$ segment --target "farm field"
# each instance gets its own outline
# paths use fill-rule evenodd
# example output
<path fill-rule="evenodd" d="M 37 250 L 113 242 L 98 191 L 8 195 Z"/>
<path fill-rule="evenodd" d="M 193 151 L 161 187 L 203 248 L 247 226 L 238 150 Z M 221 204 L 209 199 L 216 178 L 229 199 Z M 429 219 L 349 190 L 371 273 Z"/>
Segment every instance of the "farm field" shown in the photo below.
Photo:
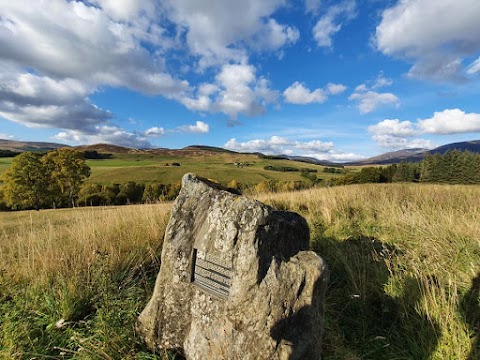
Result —
<path fill-rule="evenodd" d="M 480 219 L 480 186 L 421 185 L 417 184 L 367 184 L 313 189 L 297 192 L 258 195 L 260 200 L 278 209 L 297 211 L 307 219 L 311 234 L 311 248 L 326 260 L 331 272 L 327 293 L 323 359 L 479 359 L 478 323 L 480 316 L 480 245 L 478 234 Z M 49 358 L 58 359 L 167 359 L 169 354 L 149 354 L 135 334 L 134 321 L 150 296 L 160 265 L 161 242 L 172 204 L 162 204 L 0 213 L 0 358 L 11 359 Z"/>
<path fill-rule="evenodd" d="M 10 167 L 11 163 L 11 162 L 13 158 L 0 158 L 0 175 Z"/>
<path fill-rule="evenodd" d="M 287 160 L 267 159 L 260 158 L 256 155 L 244 154 L 219 153 L 214 155 L 197 157 L 181 156 L 167 156 L 143 154 L 114 154 L 112 159 L 92 160 L 87 160 L 87 164 L 91 167 L 91 175 L 87 182 L 100 184 L 123 183 L 130 181 L 147 183 L 156 182 L 167 184 L 177 183 L 185 173 L 192 172 L 200 176 L 213 179 L 225 185 L 234 179 L 238 182 L 245 185 L 252 185 L 267 180 L 292 181 L 305 181 L 300 172 L 284 172 L 264 170 L 267 165 L 296 167 L 301 170 L 303 168 L 316 169 L 318 178 L 329 179 L 340 174 L 323 173 L 324 166 L 317 165 Z M 0 176 L 10 165 L 12 158 L 0 158 Z M 172 166 L 171 163 L 177 163 L 181 166 Z M 237 167 L 236 163 L 245 164 Z"/>

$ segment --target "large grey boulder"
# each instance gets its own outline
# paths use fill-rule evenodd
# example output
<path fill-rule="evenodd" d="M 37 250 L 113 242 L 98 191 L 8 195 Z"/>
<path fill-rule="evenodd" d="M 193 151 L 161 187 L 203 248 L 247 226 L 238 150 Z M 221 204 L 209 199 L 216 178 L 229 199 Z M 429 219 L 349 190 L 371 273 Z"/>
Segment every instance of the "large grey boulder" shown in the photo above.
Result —
<path fill-rule="evenodd" d="M 327 277 L 326 263 L 317 255 L 309 250 L 309 231 L 305 220 L 296 213 L 276 211 L 260 202 L 231 193 L 208 181 L 187 173 L 182 179 L 182 189 L 173 207 L 171 218 L 166 230 L 161 259 L 161 267 L 152 297 L 138 319 L 137 330 L 151 349 L 176 349 L 181 351 L 187 359 L 266 359 L 320 359 L 323 312 L 323 300 Z"/>

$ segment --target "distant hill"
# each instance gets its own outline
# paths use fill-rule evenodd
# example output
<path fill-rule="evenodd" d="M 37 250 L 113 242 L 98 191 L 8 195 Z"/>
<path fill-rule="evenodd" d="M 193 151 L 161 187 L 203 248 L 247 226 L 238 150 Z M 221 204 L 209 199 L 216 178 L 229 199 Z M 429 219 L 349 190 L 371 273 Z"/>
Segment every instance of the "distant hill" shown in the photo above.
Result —
<path fill-rule="evenodd" d="M 363 165 L 386 164 L 390 164 L 403 162 L 420 162 L 428 154 L 443 154 L 450 150 L 468 151 L 478 153 L 480 153 L 480 140 L 472 140 L 474 141 L 460 142 L 443 145 L 431 150 L 417 148 L 411 149 L 406 149 L 393 152 L 389 152 L 381 155 L 358 161 L 346 163 L 345 165 Z"/>
<path fill-rule="evenodd" d="M 38 151 L 40 152 L 54 150 L 64 147 L 69 147 L 68 145 L 55 143 L 43 142 L 27 142 L 8 140 L 0 139 L 0 149 L 13 151 L 15 152 L 34 151 Z"/>
<path fill-rule="evenodd" d="M 120 154 L 124 153 L 126 154 L 131 153 L 131 152 L 136 150 L 137 149 L 133 149 L 116 145 L 110 144 L 96 144 L 92 145 L 84 145 L 73 147 L 79 151 L 96 151 L 99 153 L 111 153 Z"/>
<path fill-rule="evenodd" d="M 206 157 L 233 154 L 241 154 L 256 155 L 260 157 L 265 158 L 296 161 L 318 165 L 327 166 L 358 166 L 380 164 L 378 165 L 406 162 L 418 162 L 422 160 L 426 154 L 443 154 L 449 150 L 455 149 L 462 151 L 468 151 L 480 153 L 480 139 L 471 141 L 454 143 L 443 145 L 432 150 L 417 148 L 400 150 L 353 162 L 341 163 L 337 163 L 326 160 L 319 160 L 312 157 L 298 156 L 294 156 L 282 154 L 276 155 L 265 155 L 261 153 L 240 153 L 218 147 L 202 145 L 194 145 L 179 149 L 158 148 L 146 149 L 138 149 L 109 144 L 80 145 L 73 148 L 81 151 L 95 151 L 101 154 L 146 154 L 163 156 L 184 157 Z M 0 139 L 0 150 L 9 150 L 14 152 L 33 151 L 48 151 L 69 146 L 63 144 L 44 142 L 25 142 Z"/>
<path fill-rule="evenodd" d="M 377 156 L 354 162 L 350 162 L 346 165 L 364 165 L 383 164 L 387 164 L 398 163 L 403 161 L 410 162 L 415 162 L 420 161 L 424 158 L 425 154 L 429 150 L 425 149 L 416 148 L 412 149 L 405 149 L 392 152 L 388 152 Z"/>
<path fill-rule="evenodd" d="M 449 150 L 454 150 L 476 152 L 480 152 L 480 140 L 473 140 L 475 141 L 471 141 L 454 143 L 443 145 L 427 152 L 433 154 L 440 153 L 438 154 L 443 154 Z"/>

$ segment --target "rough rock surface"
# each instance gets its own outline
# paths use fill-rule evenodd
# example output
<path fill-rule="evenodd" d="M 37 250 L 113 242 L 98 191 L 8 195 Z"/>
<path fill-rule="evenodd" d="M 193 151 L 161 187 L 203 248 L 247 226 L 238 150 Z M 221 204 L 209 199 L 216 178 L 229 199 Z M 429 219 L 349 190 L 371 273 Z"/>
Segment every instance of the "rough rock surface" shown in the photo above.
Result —
<path fill-rule="evenodd" d="M 166 230 L 159 273 L 152 298 L 138 319 L 137 329 L 151 349 L 180 349 L 187 359 L 269 359 L 320 359 L 323 315 L 323 298 L 328 274 L 324 260 L 309 250 L 309 232 L 305 219 L 294 213 L 277 211 L 257 201 L 233 194 L 208 181 L 187 173 L 182 179 L 182 189 L 173 207 L 171 218 Z M 211 279 L 202 281 L 201 275 Z"/>

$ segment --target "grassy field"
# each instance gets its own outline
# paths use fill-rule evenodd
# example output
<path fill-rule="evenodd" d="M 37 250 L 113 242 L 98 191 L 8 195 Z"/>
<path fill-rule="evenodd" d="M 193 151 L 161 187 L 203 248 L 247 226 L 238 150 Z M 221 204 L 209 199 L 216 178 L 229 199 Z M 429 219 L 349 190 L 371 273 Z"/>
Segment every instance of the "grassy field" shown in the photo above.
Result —
<path fill-rule="evenodd" d="M 480 320 L 480 243 L 479 237 L 480 211 L 480 187 L 401 184 L 387 184 L 312 189 L 300 192 L 260 195 L 261 200 L 277 208 L 297 211 L 307 218 L 311 232 L 311 248 L 325 258 L 331 270 L 331 279 L 327 293 L 323 359 L 480 359 L 478 324 Z M 159 265 L 161 243 L 171 204 L 0 213 L 0 359 L 162 359 L 166 354 L 150 355 L 135 335 L 134 321 L 150 296 Z"/>
<path fill-rule="evenodd" d="M 105 184 L 114 183 L 124 183 L 128 181 L 143 182 L 159 182 L 165 184 L 177 183 L 185 173 L 192 172 L 200 176 L 213 179 L 225 185 L 234 179 L 242 185 L 253 185 L 266 180 L 295 181 L 305 181 L 300 172 L 281 172 L 264 170 L 264 166 L 268 165 L 296 167 L 300 169 L 305 168 L 318 169 L 317 178 L 328 179 L 340 175 L 336 174 L 323 173 L 323 166 L 285 160 L 262 159 L 255 155 L 247 154 L 218 153 L 212 156 L 197 157 L 179 156 L 175 157 L 143 154 L 115 154 L 112 159 L 96 160 L 87 160 L 87 164 L 91 167 L 92 173 L 87 182 Z M 0 175 L 10 166 L 11 158 L 0 158 Z M 235 163 L 249 164 L 242 167 L 236 166 Z M 182 166 L 170 166 L 175 162 Z"/>
<path fill-rule="evenodd" d="M 88 160 L 88 164 L 92 169 L 92 175 L 88 181 L 98 183 L 108 183 L 114 180 L 121 183 L 126 181 L 147 182 L 160 182 L 166 184 L 179 182 L 185 173 L 192 172 L 200 176 L 213 179 L 225 185 L 232 180 L 248 185 L 252 185 L 265 180 L 296 181 L 304 180 L 299 172 L 281 172 L 264 170 L 265 165 L 286 166 L 291 166 L 299 168 L 310 168 L 317 169 L 319 178 L 328 179 L 335 175 L 323 173 L 323 166 L 283 160 L 262 159 L 254 155 L 219 153 L 218 155 L 201 157 L 168 157 L 148 155 L 116 155 L 117 159 L 105 160 Z M 175 163 L 182 164 L 178 167 L 165 165 Z M 242 167 L 236 166 L 235 163 L 249 164 Z"/>
<path fill-rule="evenodd" d="M 10 167 L 11 163 L 11 162 L 13 158 L 0 158 L 0 175 L 4 172 Z"/>

